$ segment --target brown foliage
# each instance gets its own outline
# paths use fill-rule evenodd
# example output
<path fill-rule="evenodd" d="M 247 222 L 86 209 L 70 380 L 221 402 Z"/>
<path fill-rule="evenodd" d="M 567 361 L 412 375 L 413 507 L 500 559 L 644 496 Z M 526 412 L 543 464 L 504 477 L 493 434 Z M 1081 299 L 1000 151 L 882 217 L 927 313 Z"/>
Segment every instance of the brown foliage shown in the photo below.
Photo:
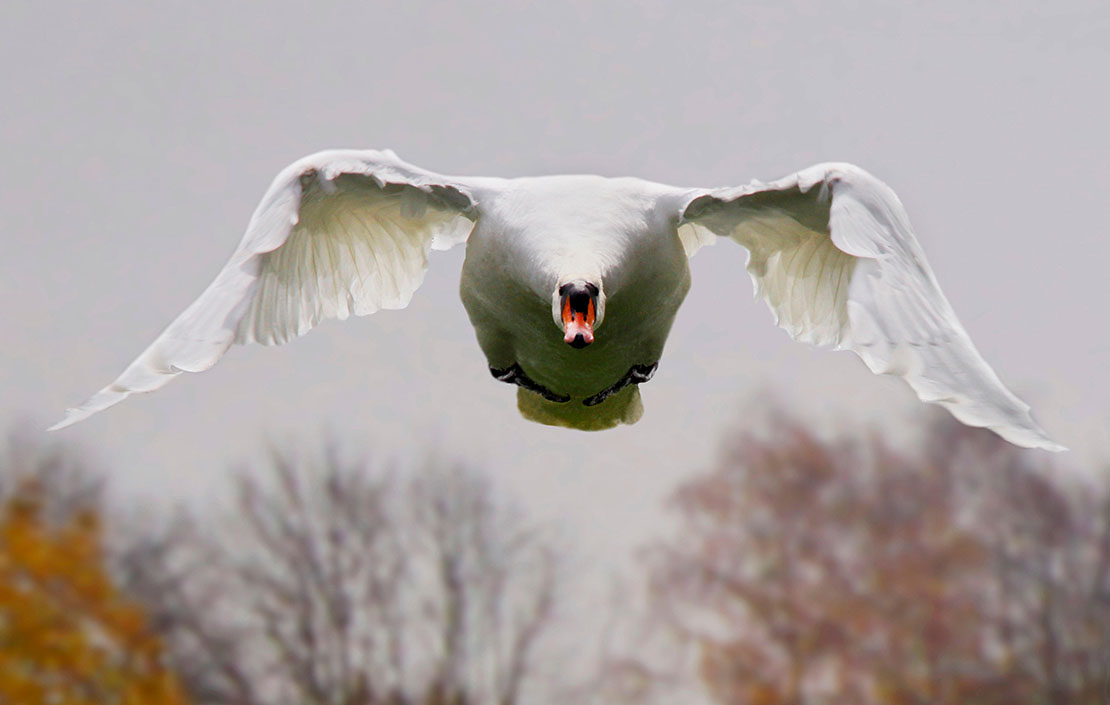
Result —
<path fill-rule="evenodd" d="M 126 705 L 178 705 L 186 702 L 174 676 L 162 664 L 162 644 L 152 632 L 142 607 L 121 593 L 108 571 L 95 485 L 79 478 L 65 454 L 37 450 L 28 443 L 15 441 L 4 458 L 0 482 L 6 496 L 0 508 L 0 703 L 68 705 L 117 704 Z"/>
<path fill-rule="evenodd" d="M 900 452 L 881 438 L 826 441 L 794 420 L 777 418 L 769 435 L 743 434 L 731 441 L 715 469 L 681 486 L 674 500 L 684 522 L 678 536 L 652 553 L 652 590 L 658 611 L 698 650 L 701 679 L 716 702 L 740 705 L 800 705 L 813 702 L 850 705 L 998 705 L 1095 703 L 1104 695 L 1110 640 L 1110 530 L 1106 492 L 1090 488 L 1082 492 L 1049 479 L 1054 471 L 1041 454 L 1014 448 L 983 431 L 968 429 L 939 415 L 929 424 L 923 445 Z"/>

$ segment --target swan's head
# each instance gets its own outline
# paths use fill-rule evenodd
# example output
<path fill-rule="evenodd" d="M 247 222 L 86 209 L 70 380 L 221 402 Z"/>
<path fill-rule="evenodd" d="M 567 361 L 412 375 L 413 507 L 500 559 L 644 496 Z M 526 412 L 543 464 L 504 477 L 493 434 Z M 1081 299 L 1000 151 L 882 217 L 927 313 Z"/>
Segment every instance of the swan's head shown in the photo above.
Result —
<path fill-rule="evenodd" d="M 564 332 L 564 342 L 575 348 L 583 348 L 594 341 L 594 329 L 600 325 L 604 314 L 604 295 L 599 284 L 582 279 L 574 279 L 561 284 L 553 295 L 553 316 L 556 323 Z"/>

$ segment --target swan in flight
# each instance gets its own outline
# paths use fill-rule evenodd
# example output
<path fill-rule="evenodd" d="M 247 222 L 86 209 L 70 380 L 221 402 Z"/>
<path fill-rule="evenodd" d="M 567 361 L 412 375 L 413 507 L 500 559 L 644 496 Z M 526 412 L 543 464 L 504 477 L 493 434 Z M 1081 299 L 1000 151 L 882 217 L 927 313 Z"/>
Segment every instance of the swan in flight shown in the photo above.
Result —
<path fill-rule="evenodd" d="M 1061 450 L 1031 418 L 1029 407 L 1007 389 L 977 351 L 941 291 L 894 191 L 862 169 L 845 163 L 819 164 L 773 182 L 714 189 L 678 188 L 637 179 L 579 175 L 508 179 L 441 176 L 406 163 L 390 151 L 334 150 L 307 156 L 280 172 L 254 212 L 241 243 L 210 286 L 112 383 L 69 412 L 53 429 L 73 424 L 136 393 L 154 391 L 182 372 L 201 372 L 216 363 L 232 343 L 280 344 L 303 334 L 321 321 L 405 307 L 422 282 L 430 253 L 466 242 L 460 295 L 494 379 L 517 385 L 518 409 L 527 420 L 593 431 L 639 420 L 643 410 L 638 387 L 653 376 L 673 321 L 691 283 L 687 258 L 722 236 L 748 249 L 748 273 L 777 323 L 796 339 L 822 347 L 853 350 L 873 372 L 903 377 L 923 401 L 941 404 L 963 423 L 988 428 L 1016 445 Z"/>

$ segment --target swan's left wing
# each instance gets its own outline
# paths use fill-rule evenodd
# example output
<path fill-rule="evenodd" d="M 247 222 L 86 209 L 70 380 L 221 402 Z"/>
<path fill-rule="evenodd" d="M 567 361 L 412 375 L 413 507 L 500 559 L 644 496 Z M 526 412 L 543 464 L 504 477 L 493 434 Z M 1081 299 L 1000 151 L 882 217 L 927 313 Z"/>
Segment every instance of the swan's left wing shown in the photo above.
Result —
<path fill-rule="evenodd" d="M 406 163 L 390 151 L 337 150 L 317 153 L 288 166 L 275 179 L 258 206 L 237 249 L 209 287 L 113 382 L 67 414 L 53 429 L 64 427 L 117 403 L 133 393 L 156 390 L 182 372 L 199 372 L 215 364 L 232 343 L 280 344 L 301 335 L 321 321 L 405 307 L 424 278 L 429 252 L 466 241 L 478 207 L 469 181 L 441 176 Z"/>
<path fill-rule="evenodd" d="M 941 404 L 965 424 L 989 428 L 1016 445 L 1062 451 L 1031 418 L 1028 406 L 1008 390 L 978 352 L 942 292 L 914 236 L 902 204 L 889 187 L 861 169 L 848 164 L 820 164 L 769 184 L 756 182 L 742 187 L 691 192 L 681 214 L 679 233 L 689 254 L 718 235 L 732 238 L 749 250 L 748 270 L 754 282 L 757 296 L 768 302 L 778 325 L 799 341 L 856 352 L 874 373 L 902 376 L 923 401 Z"/>

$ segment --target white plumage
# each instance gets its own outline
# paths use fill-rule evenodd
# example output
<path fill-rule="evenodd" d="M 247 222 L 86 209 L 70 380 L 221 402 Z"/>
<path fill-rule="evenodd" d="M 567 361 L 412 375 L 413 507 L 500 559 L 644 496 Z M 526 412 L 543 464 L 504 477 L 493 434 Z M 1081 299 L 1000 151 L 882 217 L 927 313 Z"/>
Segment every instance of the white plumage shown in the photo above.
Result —
<path fill-rule="evenodd" d="M 54 428 L 70 425 L 135 393 L 156 390 L 182 371 L 195 372 L 211 367 L 232 343 L 280 344 L 304 333 L 323 320 L 405 307 L 423 280 L 430 251 L 468 242 L 459 291 L 494 376 L 518 384 L 518 406 L 527 419 L 594 430 L 636 421 L 642 412 L 638 384 L 651 377 L 689 283 L 688 257 L 718 237 L 729 237 L 749 250 L 748 271 L 779 325 L 799 341 L 856 352 L 874 373 L 902 376 L 922 400 L 943 405 L 965 424 L 988 427 L 1017 445 L 1060 451 L 980 356 L 940 290 L 896 195 L 882 182 L 849 164 L 820 164 L 774 182 L 719 189 L 682 189 L 636 179 L 571 176 L 506 179 L 444 177 L 409 165 L 388 151 L 324 151 L 296 162 L 278 175 L 255 212 L 237 250 L 213 282 L 115 382 L 72 410 Z M 568 346 L 577 330 L 598 334 Z"/>

